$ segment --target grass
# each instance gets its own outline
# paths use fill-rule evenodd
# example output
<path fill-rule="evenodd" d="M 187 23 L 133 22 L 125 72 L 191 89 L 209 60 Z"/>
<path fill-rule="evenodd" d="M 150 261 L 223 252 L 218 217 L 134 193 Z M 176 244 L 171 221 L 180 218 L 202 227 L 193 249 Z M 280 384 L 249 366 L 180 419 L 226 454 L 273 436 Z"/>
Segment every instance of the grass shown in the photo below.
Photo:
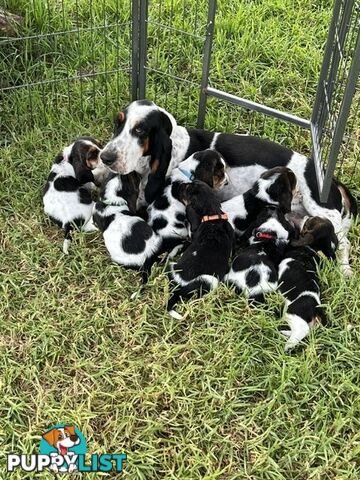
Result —
<path fill-rule="evenodd" d="M 0 380 L 0 435 L 2 455 L 11 452 L 37 453 L 41 434 L 48 426 L 62 421 L 75 423 L 85 435 L 90 453 L 128 453 L 123 478 L 142 479 L 357 480 L 360 468 L 359 401 L 359 225 L 351 231 L 353 278 L 345 281 L 336 266 L 324 261 L 321 270 L 323 298 L 329 318 L 328 326 L 318 328 L 295 354 L 283 354 L 284 341 L 279 334 L 282 299 L 274 293 L 263 308 L 250 307 L 246 300 L 224 287 L 211 295 L 183 306 L 184 320 L 176 322 L 163 313 L 169 287 L 161 265 L 155 269 L 143 296 L 130 301 L 130 295 L 141 285 L 138 275 L 110 263 L 99 234 L 77 235 L 68 258 L 61 254 L 62 235 L 43 216 L 40 193 L 54 155 L 75 136 L 88 132 L 105 139 L 110 137 L 112 112 L 129 100 L 128 28 L 119 33 L 117 26 L 106 29 L 106 48 L 101 33 L 60 36 L 9 44 L 2 49 L 3 82 L 34 82 L 55 77 L 65 79 L 49 86 L 20 89 L 3 94 L 2 139 L 0 170 L 1 221 Z M 331 8 L 328 2 L 265 0 L 261 2 L 231 2 L 219 2 L 211 78 L 213 86 L 302 115 L 309 115 Z M 4 6 L 25 16 L 24 36 L 103 21 L 103 2 L 92 0 L 92 11 L 86 1 L 64 2 L 47 2 L 6 1 Z M 199 81 L 201 42 L 174 34 L 170 37 L 150 23 L 149 66 Z M 309 142 L 304 132 L 210 100 L 206 126 L 231 131 L 251 130 L 306 152 Z M 170 78 L 149 73 L 148 95 L 175 113 L 179 123 L 195 124 L 198 87 L 176 83 Z M 151 18 L 155 21 L 160 9 L 162 21 L 191 32 L 196 26 L 195 4 L 169 0 L 151 3 Z M 129 21 L 128 5 L 114 0 L 106 2 L 107 23 Z M 117 73 L 68 82 L 66 77 L 84 72 L 111 70 L 118 65 L 126 66 Z M 32 474 L 6 473 L 4 460 L 0 464 L 1 478 L 33 478 Z M 347 176 L 343 178 L 358 191 L 359 176 Z M 200 1 L 198 27 L 204 24 L 206 13 Z M 354 164 L 356 152 L 347 152 L 347 165 Z M 99 478 L 98 474 L 84 474 L 85 478 Z"/>

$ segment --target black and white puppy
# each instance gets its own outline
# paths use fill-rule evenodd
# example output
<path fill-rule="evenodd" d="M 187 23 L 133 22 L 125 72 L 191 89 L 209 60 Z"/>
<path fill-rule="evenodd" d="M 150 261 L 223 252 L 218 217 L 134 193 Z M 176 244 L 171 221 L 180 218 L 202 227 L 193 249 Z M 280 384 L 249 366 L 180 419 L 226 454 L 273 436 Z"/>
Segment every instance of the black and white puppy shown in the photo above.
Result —
<path fill-rule="evenodd" d="M 185 299 L 196 293 L 200 296 L 216 288 L 227 272 L 234 239 L 234 232 L 223 211 L 214 191 L 205 183 L 198 181 L 179 185 L 179 197 L 186 207 L 187 217 L 191 225 L 192 237 L 192 243 L 185 251 L 177 262 L 170 265 L 170 286 L 173 290 L 167 306 L 170 315 L 177 319 L 183 318 L 173 309 L 180 298 Z"/>
<path fill-rule="evenodd" d="M 284 257 L 279 266 L 279 289 L 286 300 L 286 310 L 285 317 L 291 330 L 281 331 L 288 339 L 285 346 L 285 351 L 289 351 L 305 338 L 318 320 L 325 324 L 326 318 L 321 305 L 319 280 L 317 272 L 317 268 L 319 261 L 319 251 L 329 258 L 334 258 L 338 242 L 333 225 L 328 219 L 317 217 L 307 217 L 304 221 L 299 238 L 292 241 L 286 252 Z"/>
<path fill-rule="evenodd" d="M 216 191 L 220 190 L 227 183 L 226 164 L 224 160 L 220 154 L 213 150 L 205 150 L 193 154 L 172 171 L 162 195 L 157 198 L 147 209 L 149 224 L 162 240 L 162 251 L 169 251 L 184 241 L 188 236 L 185 205 L 179 200 L 180 192 L 179 188 L 181 184 L 188 183 L 194 180 L 199 180 L 204 182 Z"/>
<path fill-rule="evenodd" d="M 293 195 L 296 185 L 296 178 L 294 173 L 288 167 L 275 167 L 275 168 L 265 171 L 249 190 L 243 194 L 235 197 L 221 204 L 221 209 L 227 213 L 229 221 L 235 230 L 236 235 L 242 235 L 255 219 L 259 212 L 267 205 L 271 205 L 278 206 L 283 213 L 290 212 Z"/>
<path fill-rule="evenodd" d="M 325 204 L 320 201 L 314 160 L 281 145 L 255 136 L 213 132 L 200 129 L 188 129 L 179 125 L 171 114 L 150 101 L 141 100 L 133 102 L 116 116 L 114 136 L 106 145 L 101 154 L 104 163 L 114 171 L 124 175 L 134 170 L 142 174 L 142 187 L 140 191 L 141 202 L 149 204 L 162 192 L 168 175 L 186 158 L 195 152 L 209 148 L 217 150 L 224 158 L 228 166 L 229 184 L 221 191 L 221 199 L 225 201 L 237 195 L 245 193 L 265 171 L 277 166 L 289 167 L 297 176 L 298 188 L 293 200 L 292 210 L 303 215 L 320 216 L 329 219 L 333 224 L 339 240 L 340 259 L 344 273 L 350 274 L 349 257 L 349 243 L 347 236 L 352 220 L 356 213 L 356 201 L 345 186 L 334 180 L 331 186 L 329 198 Z"/>
<path fill-rule="evenodd" d="M 293 226 L 286 220 L 284 215 L 280 208 L 275 206 L 266 206 L 261 211 L 255 220 L 244 234 L 242 240 L 246 245 L 238 254 L 233 261 L 229 272 L 225 278 L 225 282 L 235 287 L 238 293 L 242 292 L 248 297 L 257 301 L 263 301 L 264 295 L 276 289 L 278 284 L 278 266 L 283 257 L 285 249 L 291 239 L 295 238 L 295 231 Z"/>
<path fill-rule="evenodd" d="M 99 167 L 99 155 L 101 147 L 98 141 L 90 137 L 79 137 L 75 142 L 65 148 L 55 159 L 43 191 L 43 203 L 45 212 L 58 226 L 64 230 L 63 252 L 67 255 L 69 245 L 71 241 L 71 232 L 75 228 L 88 232 L 97 230 L 92 221 L 93 203 L 88 186 L 96 181 L 92 171 Z"/>
<path fill-rule="evenodd" d="M 140 177 L 136 172 L 126 175 L 121 175 L 110 172 L 100 192 L 100 199 L 95 205 L 93 217 L 95 225 L 100 229 L 103 234 L 105 245 L 113 261 L 124 267 L 141 270 L 143 281 L 146 282 L 152 266 L 157 258 L 161 244 L 161 240 L 147 223 L 135 214 Z"/>

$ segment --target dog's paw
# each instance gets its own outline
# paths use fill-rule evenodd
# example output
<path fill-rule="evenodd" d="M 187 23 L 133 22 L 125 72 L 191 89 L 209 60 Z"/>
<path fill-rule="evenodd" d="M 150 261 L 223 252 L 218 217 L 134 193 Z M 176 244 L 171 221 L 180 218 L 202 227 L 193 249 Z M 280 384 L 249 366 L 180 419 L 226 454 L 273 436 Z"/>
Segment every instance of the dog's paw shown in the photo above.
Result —
<path fill-rule="evenodd" d="M 349 264 L 345 265 L 341 265 L 341 270 L 344 276 L 348 278 L 352 276 L 353 275 L 353 271 Z"/>
<path fill-rule="evenodd" d="M 170 310 L 169 313 L 169 315 L 173 318 L 177 320 L 182 320 L 184 317 L 180 314 L 174 310 Z"/>
<path fill-rule="evenodd" d="M 288 338 L 290 337 L 291 333 L 291 331 L 289 330 L 280 330 L 280 333 L 284 336 Z"/>

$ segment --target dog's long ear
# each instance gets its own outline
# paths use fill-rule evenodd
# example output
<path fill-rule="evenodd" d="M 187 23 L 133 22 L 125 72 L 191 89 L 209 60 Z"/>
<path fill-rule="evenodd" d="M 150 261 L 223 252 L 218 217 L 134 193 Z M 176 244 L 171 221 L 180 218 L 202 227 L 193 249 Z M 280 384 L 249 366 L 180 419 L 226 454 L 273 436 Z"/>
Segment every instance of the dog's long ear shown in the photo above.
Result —
<path fill-rule="evenodd" d="M 208 185 L 212 188 L 214 187 L 214 171 L 217 161 L 216 156 L 211 158 L 207 158 L 206 161 L 200 161 L 198 166 L 196 168 L 194 173 L 195 179 L 202 181 Z M 194 158 L 197 159 L 196 154 L 194 154 Z"/>
<path fill-rule="evenodd" d="M 150 167 L 151 170 L 145 190 L 145 199 L 150 204 L 161 192 L 164 187 L 166 173 L 171 159 L 172 147 L 172 142 L 170 138 L 172 130 L 171 122 L 168 116 L 162 112 L 159 112 L 159 124 L 153 131 L 150 136 L 150 156 L 151 154 Z"/>
<path fill-rule="evenodd" d="M 312 232 L 308 232 L 298 238 L 291 241 L 291 245 L 295 247 L 305 246 L 313 244 L 314 240 L 314 236 Z"/>
<path fill-rule="evenodd" d="M 50 445 L 55 446 L 56 440 L 56 429 L 53 429 L 43 434 L 42 436 Z"/>
<path fill-rule="evenodd" d="M 186 208 L 186 212 L 187 218 L 190 224 L 191 228 L 191 232 L 194 233 L 198 228 L 201 222 L 200 216 L 198 215 L 192 206 L 188 205 Z"/>
<path fill-rule="evenodd" d="M 75 429 L 74 425 L 67 425 L 64 427 L 64 431 L 65 430 L 71 435 L 76 435 Z"/>

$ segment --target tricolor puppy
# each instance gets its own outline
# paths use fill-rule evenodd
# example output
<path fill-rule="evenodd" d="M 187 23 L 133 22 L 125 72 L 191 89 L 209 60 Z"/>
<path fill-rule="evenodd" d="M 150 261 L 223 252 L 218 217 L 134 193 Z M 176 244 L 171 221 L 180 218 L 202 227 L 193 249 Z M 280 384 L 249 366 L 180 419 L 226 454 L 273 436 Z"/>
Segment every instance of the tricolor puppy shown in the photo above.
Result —
<path fill-rule="evenodd" d="M 183 242 L 188 236 L 185 205 L 180 201 L 180 185 L 196 180 L 202 181 L 218 192 L 227 182 L 226 165 L 224 160 L 220 154 L 213 150 L 203 150 L 205 151 L 196 152 L 174 169 L 167 181 L 166 186 L 163 192 L 148 208 L 148 223 L 162 240 L 161 251 L 168 251 L 172 249 Z"/>
<path fill-rule="evenodd" d="M 144 220 L 135 214 L 140 177 L 134 172 L 128 175 L 121 175 L 110 172 L 100 192 L 100 199 L 95 205 L 93 218 L 96 226 L 102 231 L 105 244 L 112 260 L 122 266 L 141 270 L 143 275 L 143 281 L 146 282 L 152 266 L 158 257 L 161 240 Z"/>
<path fill-rule="evenodd" d="M 76 433 L 73 425 L 66 425 L 61 428 L 54 428 L 43 434 L 43 438 L 52 446 L 56 448 L 58 452 L 58 454 L 63 456 L 67 455 L 69 456 L 74 454 L 73 452 L 69 452 L 68 449 L 80 443 L 80 439 Z M 63 467 L 60 470 L 61 473 L 66 472 L 71 473 L 76 470 L 76 464 L 71 464 L 68 469 Z M 52 464 L 51 468 L 54 472 L 58 474 L 59 470 L 56 464 Z"/>
<path fill-rule="evenodd" d="M 267 205 L 271 205 L 278 206 L 282 212 L 290 212 L 293 195 L 296 185 L 296 178 L 294 173 L 288 167 L 275 167 L 263 173 L 251 188 L 246 192 L 222 203 L 221 208 L 227 213 L 229 220 L 237 235 L 243 234 L 254 220 L 259 212 Z"/>
<path fill-rule="evenodd" d="M 275 206 L 265 206 L 254 221 L 243 235 L 242 240 L 248 245 L 240 251 L 233 261 L 229 272 L 225 278 L 225 282 L 236 287 L 237 293 L 243 293 L 248 297 L 257 301 L 263 301 L 264 295 L 276 289 L 278 278 L 278 266 L 283 257 L 285 249 L 289 242 L 295 235 L 295 231 L 292 225 L 286 220 L 284 215 L 280 208 Z"/>
<path fill-rule="evenodd" d="M 45 212 L 58 226 L 64 230 L 64 234 L 63 252 L 67 255 L 69 246 L 71 239 L 71 232 L 75 228 L 88 232 L 96 230 L 92 221 L 92 213 L 94 204 L 92 200 L 89 188 L 85 187 L 85 184 L 89 185 L 95 181 L 92 170 L 99 166 L 99 155 L 101 147 L 97 140 L 90 137 L 79 137 L 74 143 L 64 148 L 63 152 L 56 156 L 43 192 L 43 203 Z"/>
<path fill-rule="evenodd" d="M 332 223 L 327 219 L 319 217 L 307 217 L 304 222 L 298 239 L 292 241 L 286 252 L 284 257 L 279 266 L 279 289 L 286 299 L 286 310 L 285 317 L 291 330 L 281 331 L 288 339 L 285 346 L 285 351 L 289 351 L 308 335 L 309 331 L 318 320 L 325 323 L 326 318 L 321 306 L 319 280 L 317 272 L 317 268 L 319 261 L 319 251 L 329 258 L 334 258 L 338 242 Z"/>
<path fill-rule="evenodd" d="M 172 294 L 168 302 L 167 309 L 174 318 L 180 319 L 182 317 L 173 309 L 178 300 L 188 298 L 195 292 L 199 296 L 216 288 L 227 272 L 234 239 L 234 232 L 223 211 L 214 191 L 205 183 L 198 181 L 192 183 L 184 183 L 179 186 L 179 197 L 186 207 L 187 217 L 190 223 L 192 234 L 192 242 L 182 255 L 177 263 L 171 263 L 170 280 L 170 285 L 173 289 Z"/>

